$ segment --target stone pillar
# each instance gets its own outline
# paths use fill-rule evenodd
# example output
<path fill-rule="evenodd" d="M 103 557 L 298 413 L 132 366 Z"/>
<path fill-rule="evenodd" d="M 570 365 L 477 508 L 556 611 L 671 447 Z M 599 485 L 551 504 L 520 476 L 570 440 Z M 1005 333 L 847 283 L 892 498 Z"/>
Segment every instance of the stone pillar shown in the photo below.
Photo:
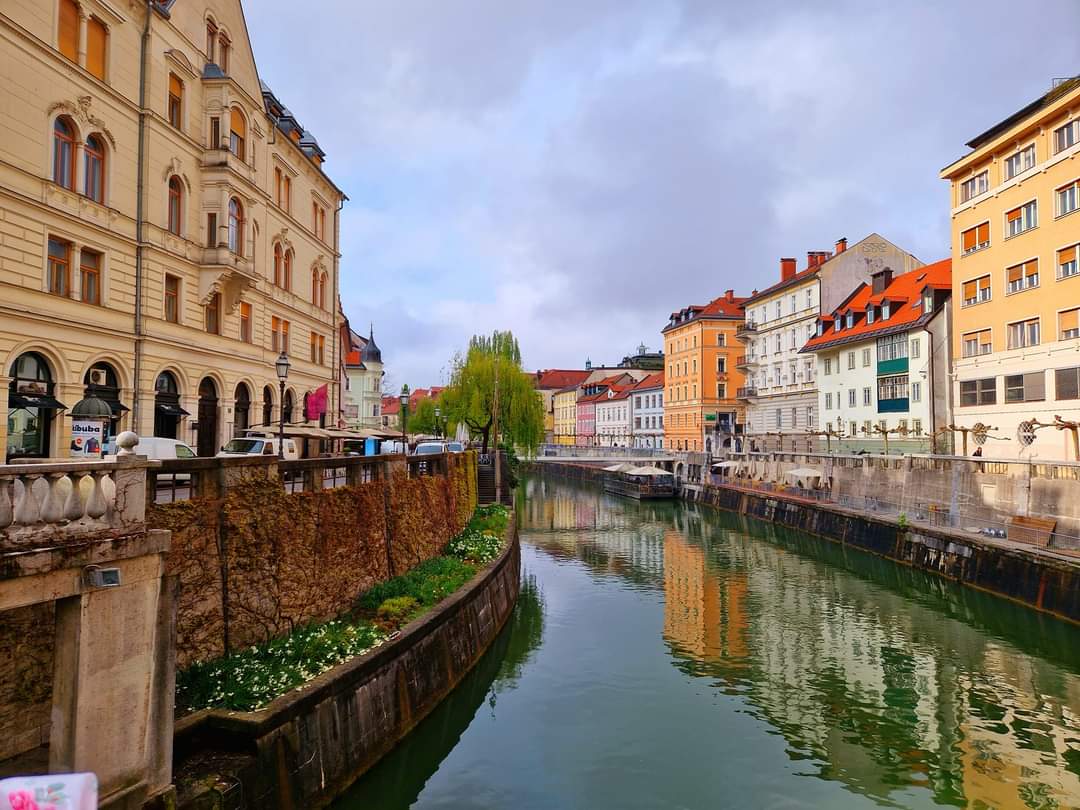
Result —
<path fill-rule="evenodd" d="M 89 16 L 85 9 L 80 6 L 79 13 L 78 57 L 78 64 L 85 69 L 87 62 L 87 33 Z"/>
<path fill-rule="evenodd" d="M 8 435 L 7 419 L 9 396 L 9 389 L 11 378 L 4 373 L 8 370 L 3 368 L 0 372 L 0 414 L 3 414 L 4 418 L 0 419 L 0 463 L 6 462 Z"/>

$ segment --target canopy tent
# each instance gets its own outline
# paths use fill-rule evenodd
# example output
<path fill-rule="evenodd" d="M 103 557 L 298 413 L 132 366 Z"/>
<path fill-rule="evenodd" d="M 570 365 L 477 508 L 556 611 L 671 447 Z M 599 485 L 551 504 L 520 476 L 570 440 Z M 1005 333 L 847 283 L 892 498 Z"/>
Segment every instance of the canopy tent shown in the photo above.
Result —
<path fill-rule="evenodd" d="M 785 478 L 794 480 L 797 482 L 808 482 L 815 483 L 823 477 L 822 471 L 811 468 L 806 467 L 802 468 L 797 468 L 790 470 L 785 473 Z"/>
<path fill-rule="evenodd" d="M 651 476 L 670 476 L 674 474 L 670 471 L 661 468 L 653 466 L 642 466 L 640 467 L 633 467 L 627 471 L 630 475 Z"/>
<path fill-rule="evenodd" d="M 724 461 L 722 462 L 715 463 L 711 466 L 713 470 L 725 470 L 737 468 L 739 466 L 738 462 L 732 461 Z"/>
<path fill-rule="evenodd" d="M 602 468 L 607 472 L 629 472 L 635 469 L 635 465 L 625 462 Z"/>

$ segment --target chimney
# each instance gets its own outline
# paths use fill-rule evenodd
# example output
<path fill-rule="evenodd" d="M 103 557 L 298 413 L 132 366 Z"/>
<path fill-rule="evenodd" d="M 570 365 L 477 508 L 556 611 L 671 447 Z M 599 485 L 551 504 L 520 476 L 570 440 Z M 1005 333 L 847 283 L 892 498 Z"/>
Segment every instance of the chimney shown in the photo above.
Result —
<path fill-rule="evenodd" d="M 892 269 L 887 267 L 872 275 L 872 292 L 875 296 L 881 293 L 890 285 L 892 278 Z"/>
<path fill-rule="evenodd" d="M 785 281 L 793 277 L 796 273 L 796 265 L 797 263 L 795 258 L 781 258 L 780 262 L 781 268 L 781 281 Z"/>
<path fill-rule="evenodd" d="M 728 289 L 725 293 L 725 298 L 728 303 L 734 303 L 734 289 Z"/>
<path fill-rule="evenodd" d="M 842 237 L 836 241 L 835 246 L 835 254 L 839 255 L 847 249 L 847 237 Z"/>

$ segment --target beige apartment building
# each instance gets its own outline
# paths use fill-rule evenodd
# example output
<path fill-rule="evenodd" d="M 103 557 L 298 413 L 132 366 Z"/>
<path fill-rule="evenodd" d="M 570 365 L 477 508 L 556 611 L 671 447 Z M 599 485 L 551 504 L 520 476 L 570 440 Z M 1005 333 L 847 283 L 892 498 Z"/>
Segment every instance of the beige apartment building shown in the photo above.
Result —
<path fill-rule="evenodd" d="M 1052 424 L 1056 415 L 1068 421 L 1080 420 L 1080 135 L 1080 77 L 1058 82 L 1050 91 L 966 144 L 972 151 L 940 172 L 951 184 L 955 424 L 968 428 L 978 423 L 997 428 L 982 450 L 986 456 L 1076 460 L 1072 432 L 1051 427 L 1030 428 L 1032 422 Z"/>
<path fill-rule="evenodd" d="M 338 213 L 345 197 L 322 170 L 324 154 L 313 137 L 259 79 L 239 0 L 209 0 L 201 4 L 158 0 L 149 4 L 96 0 L 7 0 L 0 8 L 0 108 L 5 112 L 0 149 L 0 409 L 6 412 L 0 435 L 8 459 L 67 455 L 72 444 L 72 407 L 90 393 L 110 403 L 112 429 L 179 438 L 209 455 L 238 430 L 276 421 L 282 408 L 288 422 L 303 422 L 305 397 L 327 386 L 325 417 L 311 411 L 313 421 L 338 413 Z M 283 349 L 292 361 L 284 398 L 280 397 L 274 362 Z"/>

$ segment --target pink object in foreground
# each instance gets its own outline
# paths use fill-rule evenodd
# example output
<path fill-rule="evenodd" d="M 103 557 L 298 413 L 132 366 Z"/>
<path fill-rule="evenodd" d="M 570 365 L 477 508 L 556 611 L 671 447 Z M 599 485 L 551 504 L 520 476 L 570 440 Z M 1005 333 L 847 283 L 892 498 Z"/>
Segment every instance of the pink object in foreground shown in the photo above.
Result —
<path fill-rule="evenodd" d="M 91 773 L 78 774 L 53 774 L 41 776 L 14 777 L 0 780 L 0 810 L 98 810 L 98 786 L 96 776 Z"/>

